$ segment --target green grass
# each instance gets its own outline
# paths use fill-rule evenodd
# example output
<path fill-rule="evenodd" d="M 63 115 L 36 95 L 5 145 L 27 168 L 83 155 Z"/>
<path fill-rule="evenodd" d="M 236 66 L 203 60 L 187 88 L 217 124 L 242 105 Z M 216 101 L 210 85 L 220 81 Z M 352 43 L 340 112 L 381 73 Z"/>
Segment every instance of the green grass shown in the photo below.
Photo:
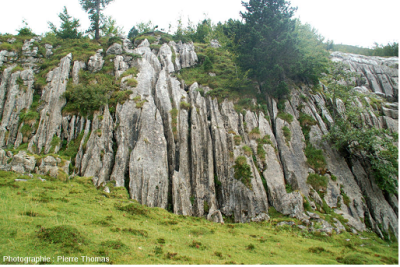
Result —
<path fill-rule="evenodd" d="M 374 234 L 365 232 L 361 235 L 370 239 L 362 241 L 359 236 L 346 233 L 338 235 L 326 236 L 299 231 L 296 227 L 274 227 L 278 221 L 293 221 L 300 224 L 296 219 L 286 217 L 269 209 L 272 218 L 269 222 L 219 225 L 200 218 L 175 215 L 159 208 L 149 208 L 129 199 L 125 188 L 116 188 L 109 184 L 111 193 L 107 194 L 93 186 L 90 178 L 76 177 L 66 183 L 46 176 L 47 182 L 41 182 L 34 173 L 34 180 L 16 173 L 0 171 L 0 227 L 2 231 L 0 242 L 1 259 L 5 256 L 30 256 L 45 255 L 53 259 L 52 264 L 68 264 L 68 262 L 57 261 L 57 256 L 78 257 L 78 264 L 83 264 L 81 256 L 108 258 L 111 264 L 299 264 L 354 264 L 360 261 L 364 264 L 396 264 L 398 257 L 398 243 L 388 243 L 380 239 Z M 26 178 L 29 182 L 14 182 L 15 178 Z"/>

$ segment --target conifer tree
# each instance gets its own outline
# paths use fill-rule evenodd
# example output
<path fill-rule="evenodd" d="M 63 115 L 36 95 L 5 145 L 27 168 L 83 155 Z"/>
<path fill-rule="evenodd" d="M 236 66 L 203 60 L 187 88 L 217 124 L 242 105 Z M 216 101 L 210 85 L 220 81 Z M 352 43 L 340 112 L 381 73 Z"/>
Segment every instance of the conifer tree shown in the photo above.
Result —
<path fill-rule="evenodd" d="M 68 13 L 67 9 L 64 5 L 64 9 L 63 12 L 58 15 L 62 22 L 59 31 L 57 28 L 53 23 L 49 22 L 48 21 L 49 26 L 54 33 L 55 33 L 57 37 L 59 37 L 63 39 L 78 39 L 82 37 L 82 33 L 77 30 L 80 26 L 79 20 L 71 17 Z"/>
<path fill-rule="evenodd" d="M 235 41 L 237 45 L 238 61 L 242 68 L 250 71 L 250 76 L 256 80 L 259 86 L 261 91 L 269 93 L 276 97 L 281 98 L 289 92 L 285 82 L 286 75 L 290 70 L 296 61 L 297 53 L 296 47 L 297 39 L 295 33 L 295 21 L 291 19 L 297 8 L 290 7 L 290 3 L 284 0 L 251 0 L 248 2 L 241 2 L 246 9 L 241 15 L 245 23 L 235 28 Z"/>
<path fill-rule="evenodd" d="M 105 18 L 103 14 L 101 13 L 107 5 L 111 3 L 111 2 L 115 0 L 80 0 L 80 3 L 84 10 L 89 14 L 89 18 L 91 21 L 91 26 L 88 32 L 94 32 L 95 34 L 95 38 L 96 40 L 100 39 L 100 30 L 103 26 Z"/>

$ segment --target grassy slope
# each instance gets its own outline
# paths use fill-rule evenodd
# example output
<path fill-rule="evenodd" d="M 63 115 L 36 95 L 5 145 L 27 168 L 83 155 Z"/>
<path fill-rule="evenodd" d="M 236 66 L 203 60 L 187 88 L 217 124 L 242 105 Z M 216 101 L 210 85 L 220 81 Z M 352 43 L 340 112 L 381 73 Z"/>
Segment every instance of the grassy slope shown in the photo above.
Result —
<path fill-rule="evenodd" d="M 217 224 L 209 222 L 202 218 L 178 216 L 161 209 L 144 207 L 129 199 L 125 188 L 111 188 L 111 193 L 107 194 L 93 186 L 90 178 L 75 178 L 65 183 L 46 176 L 47 182 L 41 182 L 35 174 L 33 179 L 15 173 L 0 171 L 0 255 L 2 260 L 4 256 L 47 256 L 55 258 L 59 255 L 79 257 L 83 255 L 95 257 L 109 257 L 112 264 L 223 264 L 227 263 L 262 264 L 337 264 L 341 263 L 356 264 L 396 264 L 398 257 L 398 243 L 386 243 L 370 233 L 363 233 L 364 240 L 359 236 L 346 233 L 329 237 L 316 234 L 303 233 L 295 228 L 273 226 L 280 220 L 290 220 L 279 215 L 269 222 L 240 224 Z M 62 238 L 52 231 L 61 225 Z M 15 178 L 26 178 L 28 182 L 15 182 Z"/>

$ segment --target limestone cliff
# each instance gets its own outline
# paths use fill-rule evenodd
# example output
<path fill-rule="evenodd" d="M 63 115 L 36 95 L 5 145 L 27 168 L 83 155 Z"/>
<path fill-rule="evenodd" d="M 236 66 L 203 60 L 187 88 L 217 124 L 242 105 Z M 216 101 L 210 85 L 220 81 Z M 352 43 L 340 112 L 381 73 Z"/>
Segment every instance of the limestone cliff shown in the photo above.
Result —
<path fill-rule="evenodd" d="M 125 37 L 122 44 L 114 44 L 105 51 L 99 49 L 85 62 L 74 60 L 75 54 L 68 54 L 61 59 L 57 67 L 47 73 L 46 85 L 40 92 L 40 103 L 36 110 L 39 114 L 38 123 L 28 134 L 20 130 L 30 121 L 20 120 L 21 111 L 29 110 L 33 100 L 33 81 L 40 63 L 35 44 L 45 47 L 47 56 L 52 57 L 51 46 L 36 40 L 26 40 L 21 55 L 8 51 L 0 51 L 0 66 L 4 66 L 0 75 L 0 147 L 6 149 L 26 144 L 30 153 L 57 153 L 63 143 L 79 142 L 79 150 L 70 169 L 75 175 L 90 176 L 96 186 L 105 186 L 112 181 L 118 187 L 126 186 L 132 198 L 147 206 L 168 209 L 177 214 L 206 217 L 214 222 L 223 222 L 223 217 L 231 218 L 236 222 L 268 220 L 268 213 L 271 206 L 281 213 L 299 218 L 306 224 L 310 224 L 310 213 L 305 212 L 303 203 L 308 202 L 314 210 L 326 204 L 347 220 L 347 226 L 354 231 L 364 231 L 368 220 L 371 228 L 382 235 L 381 231 L 398 233 L 398 211 L 396 195 L 384 195 L 374 181 L 368 166 L 355 159 L 346 159 L 323 139 L 333 121 L 329 106 L 341 109 L 340 98 L 334 103 L 322 93 L 314 93 L 306 86 L 292 89 L 290 100 L 285 103 L 283 112 L 292 115 L 293 121 L 287 121 L 278 116 L 277 101 L 267 96 L 268 110 L 236 113 L 233 102 L 228 100 L 219 101 L 206 94 L 211 89 L 196 83 L 189 86 L 174 76 L 180 69 L 194 67 L 198 59 L 193 43 L 170 42 L 155 50 L 146 39 L 136 47 Z M 359 74 L 355 90 L 365 94 L 375 93 L 385 101 L 382 116 L 376 116 L 372 108 L 365 107 L 364 122 L 375 127 L 397 132 L 398 124 L 398 58 L 387 59 L 346 54 L 334 52 L 331 60 L 347 63 L 350 69 Z M 107 105 L 94 113 L 93 118 L 61 113 L 66 101 L 63 96 L 68 80 L 79 85 L 79 71 L 95 73 L 103 69 L 108 59 L 112 62 L 115 79 L 121 78 L 120 90 L 133 92 L 126 101 L 117 104 L 113 112 Z M 321 149 L 326 160 L 327 187 L 323 194 L 306 182 L 308 175 L 316 172 L 307 163 L 305 138 L 300 122 L 300 116 L 303 112 L 317 121 L 310 129 L 308 140 L 314 147 Z M 68 174 L 68 168 L 61 169 L 53 157 L 47 161 L 35 162 L 25 154 L 15 155 L 0 149 L 0 169 L 12 170 L 21 161 L 21 172 L 51 172 L 42 164 L 46 164 Z M 249 184 L 235 178 L 236 160 L 243 156 L 251 173 Z M 133 66 L 139 70 L 137 75 L 124 76 Z M 132 87 L 127 80 L 135 76 L 138 83 Z M 13 71 L 18 64 L 23 65 L 23 70 Z M 290 136 L 285 135 L 284 128 L 290 130 Z M 258 153 L 259 148 L 265 151 L 265 155 Z M 351 201 L 343 202 L 344 195 Z M 105 58 L 110 55 L 115 55 L 110 59 Z"/>

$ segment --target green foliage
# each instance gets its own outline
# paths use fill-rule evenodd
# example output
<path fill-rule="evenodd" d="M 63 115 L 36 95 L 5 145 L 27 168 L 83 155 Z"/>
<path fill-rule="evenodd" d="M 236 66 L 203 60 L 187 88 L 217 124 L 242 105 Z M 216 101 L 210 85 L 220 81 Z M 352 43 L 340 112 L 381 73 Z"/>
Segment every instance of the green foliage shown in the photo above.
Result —
<path fill-rule="evenodd" d="M 237 146 L 241 144 L 242 140 L 242 136 L 238 135 L 235 135 L 234 138 L 235 145 L 237 145 Z"/>
<path fill-rule="evenodd" d="M 26 20 L 24 20 L 21 22 L 25 25 L 23 27 L 17 30 L 18 32 L 18 36 L 22 36 L 31 37 L 35 36 L 37 34 L 34 34 L 32 30 L 29 26 Z"/>
<path fill-rule="evenodd" d="M 322 150 L 318 149 L 315 149 L 309 142 L 306 146 L 305 153 L 306 158 L 307 156 L 307 164 L 318 173 L 325 173 L 326 169 L 326 161 L 324 156 Z"/>
<path fill-rule="evenodd" d="M 105 20 L 105 16 L 101 13 L 105 7 L 113 1 L 114 0 L 79 0 L 80 5 L 81 5 L 85 12 L 89 13 L 89 18 L 91 22 L 90 28 L 89 28 L 88 32 L 94 32 L 96 41 L 100 39 L 100 31 L 104 26 Z"/>
<path fill-rule="evenodd" d="M 171 115 L 171 123 L 172 131 L 174 135 L 174 137 L 176 140 L 178 136 L 177 135 L 178 131 L 177 127 L 178 123 L 178 111 L 179 113 L 178 109 L 171 109 L 170 113 Z"/>
<path fill-rule="evenodd" d="M 100 257 L 109 257 L 109 264 L 119 265 L 128 264 L 144 265 L 177 264 L 223 265 L 229 261 L 251 265 L 271 263 L 286 265 L 300 264 L 305 265 L 336 265 L 355 249 L 358 254 L 362 255 L 364 262 L 375 265 L 396 264 L 398 257 L 398 242 L 389 243 L 378 238 L 376 234 L 366 231 L 354 236 L 350 233 L 335 234 L 323 237 L 319 234 L 299 231 L 296 227 L 288 229 L 278 229 L 273 225 L 280 221 L 294 221 L 297 225 L 298 220 L 279 213 L 270 205 L 268 213 L 271 217 L 271 221 L 234 224 L 226 223 L 230 220 L 225 217 L 225 224 L 217 224 L 206 219 L 172 214 L 161 208 L 152 208 L 139 204 L 130 198 L 126 188 L 114 187 L 112 182 L 107 183 L 112 193 L 108 194 L 93 186 L 92 179 L 76 176 L 67 182 L 63 182 L 33 173 L 34 179 L 30 179 L 17 173 L 0 171 L 0 199 L 8 205 L 0 205 L 1 221 L 0 250 L 3 254 L 15 257 L 30 251 L 31 255 L 46 255 L 51 258 L 62 255 L 78 257 L 80 265 L 85 263 L 81 261 L 81 256 Z M 111 226 L 100 226 L 93 224 L 93 220 L 107 221 Z M 204 250 L 189 246 L 194 240 L 205 246 Z M 342 216 L 333 214 L 318 214 L 329 223 L 332 216 Z M 163 256 L 168 253 L 178 254 L 171 259 Z M 23 177 L 29 181 L 22 183 L 14 180 Z M 130 204 L 137 206 L 137 209 L 123 209 Z M 253 244 L 256 250 L 247 250 L 248 244 Z M 41 182 L 38 177 L 46 178 L 47 182 Z M 140 207 L 146 212 L 135 212 Z M 291 257 L 295 250 L 298 257 Z M 4 264 L 13 264 L 5 259 Z"/>
<path fill-rule="evenodd" d="M 79 20 L 71 17 L 68 13 L 66 8 L 64 5 L 64 9 L 63 12 L 58 15 L 61 21 L 60 31 L 57 28 L 53 23 L 49 22 L 48 22 L 50 28 L 57 37 L 63 39 L 78 39 L 82 37 L 82 33 L 77 30 L 80 26 Z"/>
<path fill-rule="evenodd" d="M 321 189 L 326 190 L 328 183 L 328 179 L 327 177 L 316 174 L 314 174 L 310 173 L 307 178 L 307 183 L 311 185 L 317 191 Z"/>
<path fill-rule="evenodd" d="M 78 110 L 81 115 L 85 116 L 93 114 L 94 111 L 98 110 L 102 107 L 107 104 L 108 100 L 107 95 L 110 92 L 108 87 L 97 84 L 87 86 L 81 85 L 83 84 L 79 84 L 72 87 L 72 89 L 67 90 L 63 95 L 67 100 L 67 104 L 63 110 L 63 112 L 74 113 Z"/>
<path fill-rule="evenodd" d="M 369 56 L 374 56 L 389 57 L 397 56 L 398 58 L 398 42 L 394 42 L 390 43 L 386 44 L 386 45 L 375 43 L 374 48 L 367 48 L 356 46 L 347 45 L 341 44 L 333 44 L 330 46 L 330 50 L 338 51 L 348 53 L 359 54 Z"/>
<path fill-rule="evenodd" d="M 299 119 L 300 124 L 302 128 L 302 131 L 305 138 L 307 145 L 309 142 L 309 133 L 311 129 L 311 125 L 312 126 L 317 124 L 317 121 L 311 116 L 307 114 L 300 112 Z"/>
<path fill-rule="evenodd" d="M 354 157 L 362 162 L 367 161 L 370 165 L 377 184 L 381 189 L 391 193 L 396 193 L 398 183 L 397 179 L 398 171 L 398 148 L 394 145 L 398 140 L 398 134 L 389 132 L 388 130 L 370 127 L 362 122 L 360 115 L 366 110 L 363 108 L 359 108 L 354 102 L 357 95 L 353 90 L 350 90 L 352 84 L 347 82 L 348 86 L 343 86 L 335 82 L 341 80 L 347 81 L 350 79 L 348 74 L 339 71 L 340 65 L 333 65 L 331 71 L 332 77 L 330 81 L 331 86 L 328 86 L 331 92 L 334 103 L 336 98 L 340 98 L 344 102 L 345 108 L 345 114 L 338 114 L 338 110 L 334 109 L 333 110 L 335 124 L 329 129 L 329 133 L 324 138 L 332 142 L 333 147 L 346 155 Z"/>
<path fill-rule="evenodd" d="M 283 112 L 278 112 L 277 117 L 289 123 L 289 124 L 293 122 L 293 116 L 291 114 Z"/>
<path fill-rule="evenodd" d="M 56 227 L 45 228 L 41 227 L 37 235 L 38 238 L 51 244 L 53 243 L 60 244 L 63 249 L 71 249 L 74 251 L 80 251 L 79 245 L 87 242 L 84 237 L 75 227 L 67 225 L 54 226 Z"/>
<path fill-rule="evenodd" d="M 231 99 L 242 99 L 257 95 L 255 88 L 251 84 L 247 77 L 247 74 L 240 69 L 234 62 L 235 55 L 225 49 L 220 48 L 216 49 L 203 44 L 195 43 L 196 50 L 199 60 L 199 64 L 192 68 L 183 68 L 177 76 L 179 80 L 184 80 L 186 85 L 190 85 L 196 82 L 204 86 L 208 86 L 212 89 L 207 94 L 214 98 L 216 98 L 220 101 L 222 101 L 226 98 Z M 212 64 L 212 72 L 216 74 L 214 77 L 209 75 L 208 67 L 204 68 L 204 64 L 207 59 L 208 58 Z"/>
<path fill-rule="evenodd" d="M 238 156 L 235 161 L 235 165 L 233 167 L 235 171 L 234 175 L 235 179 L 239 180 L 240 181 L 247 187 L 252 190 L 251 180 L 252 176 L 250 165 L 247 164 L 247 160 L 246 157 L 242 156 Z"/>
<path fill-rule="evenodd" d="M 123 27 L 122 28 L 116 25 L 116 20 L 115 20 L 110 16 L 109 16 L 105 18 L 103 26 L 101 29 L 101 34 L 104 36 L 110 36 L 115 35 L 109 39 L 116 38 L 121 39 L 117 36 L 124 34 Z M 118 41 L 116 42 L 122 44 L 122 41 Z"/>
<path fill-rule="evenodd" d="M 181 109 L 190 110 L 191 108 L 191 104 L 183 101 L 180 102 L 180 107 Z"/>
<path fill-rule="evenodd" d="M 256 139 L 260 138 L 260 131 L 258 127 L 253 128 L 250 132 L 249 135 L 249 137 L 252 139 Z"/>
<path fill-rule="evenodd" d="M 138 81 L 134 78 L 129 78 L 131 79 L 127 79 L 126 82 L 128 86 L 133 87 L 137 87 L 138 83 Z"/>
<path fill-rule="evenodd" d="M 350 199 L 346 193 L 345 194 L 343 185 L 340 186 L 340 190 L 343 200 L 344 204 L 348 206 L 349 206 L 351 200 Z"/>
<path fill-rule="evenodd" d="M 247 147 L 246 145 L 242 147 L 243 151 L 245 155 L 250 156 L 252 155 L 252 150 L 248 145 Z"/>
<path fill-rule="evenodd" d="M 20 131 L 23 135 L 25 137 L 29 137 L 31 134 L 33 130 L 29 125 L 25 124 L 24 124 L 21 129 Z"/>
<path fill-rule="evenodd" d="M 301 24 L 299 20 L 297 20 L 296 25 L 296 30 L 298 42 L 297 46 L 298 52 L 299 50 L 298 57 L 299 57 L 295 65 L 294 71 L 299 79 L 304 81 L 315 85 L 319 83 L 319 79 L 322 73 L 326 73 L 329 60 L 329 52 L 326 51 L 324 42 L 324 38 L 319 34 L 315 28 L 308 24 Z"/>
<path fill-rule="evenodd" d="M 287 193 L 292 193 L 293 191 L 292 186 L 290 184 L 286 184 L 285 187 Z"/>
<path fill-rule="evenodd" d="M 240 13 L 245 22 L 244 24 L 237 22 L 230 22 L 228 28 L 225 32 L 233 38 L 238 56 L 237 60 L 239 64 L 244 70 L 249 71 L 249 76 L 256 80 L 261 91 L 269 93 L 275 97 L 279 98 L 283 98 L 288 94 L 289 90 L 284 80 L 285 74 L 289 74 L 294 62 L 296 58 L 296 45 L 297 41 L 294 34 L 295 28 L 295 21 L 291 20 L 296 9 L 291 7 L 289 3 L 283 0 L 252 0 L 247 3 L 242 2 L 247 11 Z"/>
<path fill-rule="evenodd" d="M 291 133 L 290 129 L 286 126 L 283 126 L 282 130 L 287 144 L 290 142 L 291 138 Z"/>
<path fill-rule="evenodd" d="M 210 71 L 213 69 L 213 65 L 209 57 L 207 56 L 206 55 L 203 63 L 203 68 L 205 72 L 209 72 Z"/>

